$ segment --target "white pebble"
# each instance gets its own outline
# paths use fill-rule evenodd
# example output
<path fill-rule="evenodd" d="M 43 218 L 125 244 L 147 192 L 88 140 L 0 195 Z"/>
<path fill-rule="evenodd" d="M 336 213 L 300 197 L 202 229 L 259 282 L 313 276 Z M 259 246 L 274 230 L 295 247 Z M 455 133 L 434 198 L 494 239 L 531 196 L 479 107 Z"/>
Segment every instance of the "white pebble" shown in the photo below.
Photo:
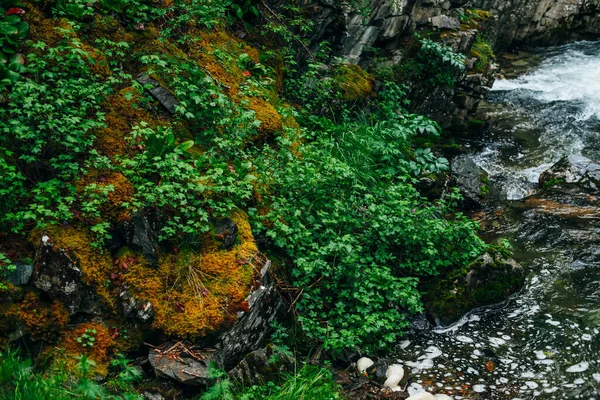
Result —
<path fill-rule="evenodd" d="M 565 370 L 567 371 L 565 372 L 573 373 L 582 372 L 586 371 L 589 367 L 589 363 L 584 361 L 583 362 L 573 365 Z"/>
<path fill-rule="evenodd" d="M 386 378 L 388 378 L 392 375 L 399 375 L 401 376 L 400 380 L 404 375 L 404 370 L 402 366 L 403 365 L 395 364 L 391 364 L 386 371 Z"/>
<path fill-rule="evenodd" d="M 411 396 L 405 400 L 436 400 L 436 398 L 431 394 L 427 392 L 422 392 Z"/>
<path fill-rule="evenodd" d="M 370 359 L 366 357 L 363 357 L 358 360 L 356 364 L 358 372 L 362 374 L 363 373 L 370 367 L 374 364 L 373 360 Z"/>

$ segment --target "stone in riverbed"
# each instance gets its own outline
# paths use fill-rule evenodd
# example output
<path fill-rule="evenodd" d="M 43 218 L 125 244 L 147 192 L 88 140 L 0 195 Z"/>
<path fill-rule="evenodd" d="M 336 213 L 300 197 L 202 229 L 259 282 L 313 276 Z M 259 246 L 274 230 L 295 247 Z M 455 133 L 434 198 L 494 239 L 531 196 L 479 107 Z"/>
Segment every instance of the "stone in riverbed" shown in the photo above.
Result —
<path fill-rule="evenodd" d="M 496 250 L 489 250 L 468 266 L 461 269 L 456 269 L 438 277 L 422 288 L 427 293 L 424 297 L 425 310 L 429 318 L 439 324 L 446 325 L 459 320 L 462 315 L 477 307 L 499 303 L 522 287 L 525 277 L 524 269 L 513 259 L 504 257 Z"/>
<path fill-rule="evenodd" d="M 491 189 L 488 174 L 473 161 L 469 156 L 461 155 L 453 159 L 451 163 L 451 174 L 453 182 L 459 189 L 464 198 L 464 207 L 476 209 L 483 207 L 489 195 Z"/>
<path fill-rule="evenodd" d="M 568 155 L 570 156 L 564 157 L 551 167 L 540 175 L 539 181 L 540 187 L 545 188 L 555 186 L 575 186 L 579 188 L 592 191 L 596 191 L 600 186 L 600 165 L 594 161 L 585 157 L 578 155 Z"/>
<path fill-rule="evenodd" d="M 374 365 L 374 361 L 369 358 L 365 357 L 363 357 L 357 361 L 356 365 L 358 372 L 362 374 L 363 373 L 367 371 L 367 369 Z"/>

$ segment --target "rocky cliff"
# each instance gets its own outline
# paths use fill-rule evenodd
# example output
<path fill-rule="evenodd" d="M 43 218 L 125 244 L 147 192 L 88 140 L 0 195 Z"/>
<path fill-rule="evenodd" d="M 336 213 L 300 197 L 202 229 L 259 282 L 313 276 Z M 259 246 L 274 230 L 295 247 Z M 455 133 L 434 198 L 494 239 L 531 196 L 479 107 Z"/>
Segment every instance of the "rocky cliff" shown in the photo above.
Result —
<path fill-rule="evenodd" d="M 600 36 L 600 0 L 474 0 L 473 6 L 494 12 L 499 15 L 499 27 L 497 41 L 497 47 L 505 49 L 520 45 L 554 45 L 565 41 L 590 38 Z"/>

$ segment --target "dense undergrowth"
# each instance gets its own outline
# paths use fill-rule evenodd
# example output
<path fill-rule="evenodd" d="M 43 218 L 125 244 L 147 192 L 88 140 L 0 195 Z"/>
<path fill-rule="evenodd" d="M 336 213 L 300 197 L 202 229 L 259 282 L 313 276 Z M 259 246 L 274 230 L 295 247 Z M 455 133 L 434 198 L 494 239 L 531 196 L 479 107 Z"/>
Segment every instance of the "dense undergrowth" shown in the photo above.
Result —
<path fill-rule="evenodd" d="M 415 187 L 422 177 L 446 173 L 449 162 L 416 143 L 434 142 L 441 132 L 437 123 L 404 110 L 407 100 L 401 84 L 332 58 L 328 53 L 310 56 L 307 67 L 299 63 L 304 24 L 294 19 L 258 23 L 248 43 L 235 37 L 225 23 L 253 18 L 257 10 L 248 2 L 165 1 L 158 7 L 141 0 L 49 0 L 18 5 L 18 22 L 28 23 L 27 41 L 0 42 L 3 53 L 18 54 L 20 68 L 0 60 L 1 65 L 12 68 L 0 82 L 0 274 L 8 273 L 13 263 L 35 258 L 40 237 L 46 231 L 55 245 L 73 254 L 80 264 L 85 283 L 93 287 L 103 302 L 103 310 L 121 335 L 127 323 L 115 303 L 117 293 L 126 286 L 135 296 L 152 300 L 156 315 L 151 327 L 172 337 L 193 339 L 223 329 L 246 306 L 243 299 L 253 285 L 254 274 L 247 260 L 258 252 L 253 235 L 263 238 L 264 252 L 278 254 L 281 276 L 297 289 L 295 303 L 299 321 L 307 338 L 333 351 L 356 346 L 378 350 L 395 341 L 407 325 L 409 316 L 422 310 L 418 281 L 452 266 L 464 267 L 486 249 L 476 234 L 476 225 L 454 210 L 458 195 L 450 189 L 435 203 L 423 198 Z M 109 247 L 117 231 L 140 213 L 153 216 L 159 246 L 157 260 L 147 260 L 135 249 Z M 445 66 L 461 69 L 465 59 L 430 41 L 422 41 L 419 56 L 429 61 L 417 70 L 424 78 L 451 84 L 452 75 L 438 76 Z M 45 331 L 44 343 L 69 343 L 68 331 L 45 330 L 43 324 L 56 326 L 56 313 L 67 327 L 69 316 L 59 311 L 31 324 L 20 312 L 26 302 L 22 300 L 6 306 L 6 315 L 17 315 L 29 334 Z M 214 233 L 214 222 L 224 217 L 233 218 L 242 231 L 233 249 L 222 249 Z M 102 354 L 106 365 L 108 355 L 140 345 L 141 338 L 107 340 Z M 283 385 L 246 398 L 289 398 L 277 393 L 294 392 L 292 376 Z M 167 89 L 173 100 L 169 107 L 161 105 L 149 92 L 157 85 Z M 42 304 L 34 289 L 24 289 L 31 303 Z M 80 323 L 69 332 L 87 332 L 88 327 Z M 4 291 L 20 290 L 0 279 Z M 383 80 L 375 92 L 375 78 Z M 24 372 L 25 380 L 38 381 Z"/>

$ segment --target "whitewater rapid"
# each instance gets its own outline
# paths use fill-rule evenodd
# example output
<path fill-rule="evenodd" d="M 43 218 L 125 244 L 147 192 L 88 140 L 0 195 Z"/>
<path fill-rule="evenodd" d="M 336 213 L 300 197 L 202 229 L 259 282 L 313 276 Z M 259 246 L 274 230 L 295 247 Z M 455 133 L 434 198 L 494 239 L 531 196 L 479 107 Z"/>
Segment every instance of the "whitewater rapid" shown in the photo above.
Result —
<path fill-rule="evenodd" d="M 600 223 L 592 222 L 585 227 L 556 218 L 532 218 L 533 212 L 512 215 L 508 204 L 495 215 L 506 214 L 507 226 L 502 234 L 515 244 L 515 258 L 530 271 L 524 289 L 501 305 L 474 310 L 452 326 L 423 330 L 408 336 L 397 348 L 395 361 L 405 364 L 411 375 L 410 394 L 425 390 L 452 394 L 454 399 L 600 399 Z M 600 161 L 600 42 L 581 42 L 542 51 L 542 61 L 531 72 L 511 80 L 498 80 L 483 111 L 494 121 L 488 130 L 466 141 L 470 155 L 476 163 L 488 172 L 493 184 L 501 189 L 500 201 L 522 199 L 538 188 L 539 175 L 565 155 L 578 154 Z M 585 248 L 579 248 L 577 237 L 586 236 Z"/>
<path fill-rule="evenodd" d="M 490 96 L 492 110 L 488 114 L 498 122 L 491 129 L 485 146 L 473 155 L 476 162 L 492 175 L 497 177 L 506 199 L 519 199 L 531 194 L 537 183 L 540 174 L 565 155 L 576 154 L 600 160 L 600 44 L 596 42 L 581 42 L 548 50 L 539 66 L 531 72 L 512 80 L 497 80 Z"/>

